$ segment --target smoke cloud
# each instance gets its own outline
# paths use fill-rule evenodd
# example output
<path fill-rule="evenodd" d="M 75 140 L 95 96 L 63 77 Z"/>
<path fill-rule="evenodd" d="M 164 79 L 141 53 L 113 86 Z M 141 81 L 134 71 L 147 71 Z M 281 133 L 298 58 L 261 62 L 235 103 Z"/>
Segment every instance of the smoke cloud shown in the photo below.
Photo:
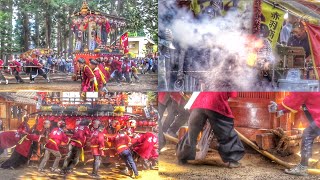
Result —
<path fill-rule="evenodd" d="M 260 78 L 260 70 L 248 65 L 248 58 L 252 53 L 252 49 L 248 48 L 248 44 L 254 43 L 250 34 L 251 30 L 253 10 L 251 2 L 247 2 L 244 9 L 238 10 L 228 11 L 226 15 L 209 19 L 195 19 L 191 11 L 186 9 L 176 7 L 172 2 L 159 2 L 159 31 L 167 28 L 172 30 L 174 41 L 178 47 L 175 51 L 176 55 L 175 61 L 176 63 L 181 55 L 179 49 L 185 50 L 185 66 L 184 70 L 193 72 L 200 71 L 197 73 L 188 73 L 201 79 L 206 83 L 206 90 L 215 91 L 228 91 L 232 90 L 239 91 L 263 91 L 272 90 L 271 84 Z"/>

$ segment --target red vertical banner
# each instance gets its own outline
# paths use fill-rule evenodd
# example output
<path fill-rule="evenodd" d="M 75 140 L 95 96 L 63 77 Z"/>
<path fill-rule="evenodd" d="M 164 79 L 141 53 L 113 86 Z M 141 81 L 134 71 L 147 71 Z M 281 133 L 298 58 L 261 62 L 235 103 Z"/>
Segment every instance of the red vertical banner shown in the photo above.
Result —
<path fill-rule="evenodd" d="M 306 22 L 305 25 L 307 32 L 308 35 L 311 52 L 312 59 L 313 61 L 314 71 L 317 79 L 319 80 L 320 68 L 320 26 L 314 25 L 315 24 L 310 24 Z"/>
<path fill-rule="evenodd" d="M 123 34 L 120 39 L 120 43 L 121 45 L 124 49 L 124 54 L 127 54 L 129 51 L 128 35 L 128 33 L 127 32 Z"/>

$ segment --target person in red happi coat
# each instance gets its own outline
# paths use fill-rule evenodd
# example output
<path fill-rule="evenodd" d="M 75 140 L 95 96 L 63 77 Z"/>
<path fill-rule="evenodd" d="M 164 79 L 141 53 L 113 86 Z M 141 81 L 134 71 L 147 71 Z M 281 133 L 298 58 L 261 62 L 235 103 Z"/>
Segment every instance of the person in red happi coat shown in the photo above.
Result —
<path fill-rule="evenodd" d="M 17 82 L 18 83 L 22 83 L 24 82 L 20 76 L 20 73 L 22 69 L 22 67 L 21 63 L 15 60 L 12 60 L 9 64 L 9 66 L 12 70 L 12 74 L 14 75 Z"/>
<path fill-rule="evenodd" d="M 48 82 L 50 82 L 50 80 L 45 71 L 43 68 L 43 65 L 37 60 L 39 59 L 33 58 L 31 62 L 30 61 L 30 66 L 34 66 L 31 68 L 30 79 L 30 83 L 34 83 L 35 78 L 39 75 L 43 76 L 47 81 Z"/>
<path fill-rule="evenodd" d="M 107 82 L 105 76 L 98 66 L 99 63 L 98 62 L 94 60 L 90 60 L 90 65 L 89 65 L 90 67 L 93 71 L 97 81 L 98 85 L 98 91 L 103 91 L 107 92 L 106 84 Z"/>
<path fill-rule="evenodd" d="M 314 139 L 320 135 L 320 92 L 292 92 L 287 96 L 285 97 L 281 104 L 276 104 L 278 103 L 272 102 L 269 106 L 269 112 L 277 114 L 277 117 L 280 117 L 286 113 L 293 112 L 291 113 L 296 113 L 301 110 L 301 106 L 309 122 L 309 127 L 305 128 L 302 135 L 301 150 L 301 158 L 300 163 L 296 166 L 290 169 L 286 169 L 284 173 L 300 176 L 308 176 L 308 162 L 312 155 L 312 150 Z"/>
<path fill-rule="evenodd" d="M 210 124 L 214 134 L 217 138 L 219 145 L 218 151 L 223 161 L 228 167 L 233 168 L 240 167 L 240 163 L 238 162 L 244 155 L 244 149 L 243 145 L 234 129 L 234 117 L 230 107 L 228 103 L 228 99 L 232 97 L 236 97 L 237 94 L 233 92 L 200 92 L 193 103 L 190 109 L 191 113 L 188 122 L 188 131 L 184 137 L 178 143 L 176 151 L 179 163 L 183 164 L 187 163 L 187 160 L 194 160 L 196 156 L 196 152 L 197 138 L 200 132 L 203 128 L 208 120 Z"/>
<path fill-rule="evenodd" d="M 105 65 L 106 66 L 104 61 L 103 58 L 98 58 L 96 59 L 99 64 L 98 63 L 98 67 L 103 74 L 104 74 L 106 82 L 108 82 L 108 81 L 110 78 L 110 73 L 105 69 Z"/>
<path fill-rule="evenodd" d="M 151 132 L 147 132 L 145 133 L 140 135 L 140 139 L 139 137 L 137 140 L 132 146 L 133 151 L 139 156 L 140 160 L 143 164 L 144 169 L 149 169 L 151 166 L 151 162 L 150 164 L 149 160 L 152 156 L 152 153 L 155 147 L 158 147 L 158 135 Z"/>
<path fill-rule="evenodd" d="M 61 144 L 63 142 L 67 144 L 69 143 L 69 139 L 65 133 L 66 129 L 66 124 L 64 121 L 60 121 L 57 123 L 58 127 L 53 129 L 50 134 L 49 136 L 49 140 L 47 142 L 45 146 L 45 152 L 44 157 L 40 163 L 38 171 L 43 172 L 44 170 L 44 168 L 48 160 L 49 160 L 50 154 L 53 154 L 55 156 L 55 160 L 52 167 L 51 171 L 54 172 L 59 172 L 58 166 L 61 158 L 61 154 L 59 150 L 59 147 Z"/>
<path fill-rule="evenodd" d="M 102 157 L 103 156 L 104 156 L 105 143 L 104 134 L 104 127 L 99 120 L 94 120 L 93 123 L 93 128 L 91 132 L 90 144 L 91 148 L 92 155 L 94 158 L 93 168 L 92 173 L 91 175 L 94 177 L 99 177 L 98 171 L 101 163 Z"/>
<path fill-rule="evenodd" d="M 94 74 L 92 70 L 89 66 L 85 64 L 85 60 L 84 59 L 80 59 L 78 60 L 82 75 L 81 91 L 84 92 L 90 92 L 97 91 L 96 87 L 97 89 L 98 87 L 97 81 Z"/>
<path fill-rule="evenodd" d="M 31 129 L 29 123 L 28 125 L 29 117 L 28 115 L 24 115 L 23 118 L 24 121 L 19 125 L 17 130 L 21 136 L 25 135 L 26 134 L 31 133 Z"/>
<path fill-rule="evenodd" d="M 14 169 L 26 164 L 30 158 L 31 156 L 31 150 L 32 142 L 34 141 L 39 142 L 42 136 L 34 134 L 27 134 L 26 136 L 25 134 L 17 144 L 10 158 L 3 163 L 0 167 L 6 169 Z"/>
<path fill-rule="evenodd" d="M 122 63 L 119 58 L 116 57 L 112 62 L 111 64 L 111 68 L 113 72 L 111 73 L 114 73 L 114 77 L 116 81 L 119 84 L 117 85 L 121 85 L 122 75 Z"/>
<path fill-rule="evenodd" d="M 90 135 L 90 130 L 88 126 L 90 122 L 90 121 L 86 119 L 81 119 L 83 120 L 78 120 L 76 123 L 76 127 L 75 127 L 73 135 L 72 134 L 70 145 L 69 152 L 64 162 L 63 167 L 61 172 L 64 174 L 65 174 L 72 171 L 73 167 L 75 167 L 79 161 L 79 159 L 81 154 L 81 160 L 84 161 L 84 149 L 83 149 L 86 144 L 87 139 Z"/>
<path fill-rule="evenodd" d="M 133 171 L 136 179 L 141 178 L 139 175 L 136 165 L 133 159 L 132 154 L 130 150 L 131 140 L 129 136 L 125 134 L 125 131 L 121 130 L 119 130 L 117 135 L 116 135 L 112 137 L 108 137 L 108 141 L 113 142 L 116 149 L 117 153 L 126 164 L 127 168 L 128 168 Z M 129 173 L 126 174 L 129 175 Z"/>

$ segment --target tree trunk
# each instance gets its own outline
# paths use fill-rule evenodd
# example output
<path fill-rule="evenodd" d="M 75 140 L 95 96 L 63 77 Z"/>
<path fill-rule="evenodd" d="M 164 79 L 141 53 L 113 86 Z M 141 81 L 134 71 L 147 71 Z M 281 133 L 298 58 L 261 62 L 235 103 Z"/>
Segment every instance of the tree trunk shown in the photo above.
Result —
<path fill-rule="evenodd" d="M 29 20 L 28 13 L 24 11 L 23 13 L 22 11 L 23 25 L 23 50 L 24 52 L 29 50 L 29 38 L 30 34 L 29 27 Z"/>
<path fill-rule="evenodd" d="M 69 43 L 68 48 L 68 55 L 70 56 L 72 54 L 73 50 L 73 37 L 74 39 L 72 28 L 71 30 L 72 26 L 71 16 L 72 14 L 72 9 L 70 8 L 68 12 L 69 20 L 69 28 L 68 39 Z"/>
<path fill-rule="evenodd" d="M 58 54 L 61 54 L 61 24 L 60 20 L 57 24 L 57 46 Z"/>
<path fill-rule="evenodd" d="M 39 17 L 39 13 L 38 10 L 35 14 L 35 43 L 34 41 L 36 48 L 39 48 L 40 46 L 40 39 L 39 24 L 40 20 Z"/>
<path fill-rule="evenodd" d="M 51 42 L 52 24 L 51 16 L 49 12 L 49 4 L 47 4 L 48 8 L 47 6 L 47 12 L 45 14 L 45 25 L 46 23 L 45 28 L 46 26 L 45 30 L 46 28 L 46 48 L 50 48 L 51 50 Z"/>
<path fill-rule="evenodd" d="M 13 1 L 9 1 L 9 10 L 8 8 L 10 15 L 8 20 L 8 24 L 9 26 L 7 35 L 8 41 L 8 45 L 7 49 L 8 54 L 12 55 L 12 49 L 13 43 L 12 39 L 13 31 L 12 19 L 13 15 L 12 17 L 13 13 Z"/>

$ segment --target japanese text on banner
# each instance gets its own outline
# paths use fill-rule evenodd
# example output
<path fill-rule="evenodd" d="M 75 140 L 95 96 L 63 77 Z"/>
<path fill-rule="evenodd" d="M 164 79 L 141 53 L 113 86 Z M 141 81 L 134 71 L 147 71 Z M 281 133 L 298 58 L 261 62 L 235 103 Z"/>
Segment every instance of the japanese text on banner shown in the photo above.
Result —
<path fill-rule="evenodd" d="M 269 32 L 268 40 L 271 42 L 273 48 L 275 47 L 281 30 L 284 19 L 284 16 L 285 12 L 266 3 L 262 3 L 262 14 L 261 23 L 262 23 L 268 26 Z"/>

